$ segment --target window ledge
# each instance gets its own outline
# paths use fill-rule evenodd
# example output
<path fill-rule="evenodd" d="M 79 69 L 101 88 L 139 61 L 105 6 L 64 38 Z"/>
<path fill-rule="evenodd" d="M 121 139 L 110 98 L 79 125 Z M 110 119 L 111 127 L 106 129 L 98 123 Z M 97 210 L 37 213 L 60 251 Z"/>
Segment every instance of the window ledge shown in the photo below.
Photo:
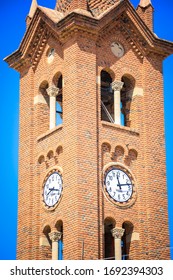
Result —
<path fill-rule="evenodd" d="M 56 131 L 61 130 L 62 130 L 63 126 L 62 124 L 60 125 L 59 125 L 52 129 L 47 131 L 43 134 L 41 135 L 37 138 L 37 142 L 39 142 L 45 139 L 46 137 L 51 135 L 55 133 Z"/>
<path fill-rule="evenodd" d="M 122 130 L 133 133 L 134 134 L 139 135 L 139 131 L 137 129 L 133 129 L 133 128 L 120 125 L 112 123 L 110 123 L 105 121 L 101 121 L 101 122 L 103 126 L 107 126 L 112 127 L 116 129 Z"/>

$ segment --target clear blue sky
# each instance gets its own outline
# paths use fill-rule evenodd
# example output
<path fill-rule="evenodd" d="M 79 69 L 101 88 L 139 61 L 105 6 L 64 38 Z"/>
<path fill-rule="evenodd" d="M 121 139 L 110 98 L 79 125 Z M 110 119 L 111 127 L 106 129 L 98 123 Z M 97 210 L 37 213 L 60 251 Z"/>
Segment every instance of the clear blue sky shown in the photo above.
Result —
<path fill-rule="evenodd" d="M 13 52 L 18 48 L 25 31 L 25 19 L 30 8 L 31 0 L 8 0 L 6 1 L 1 1 L 0 8 L 0 30 L 1 34 L 0 55 L 0 77 L 1 85 L 0 89 L 1 95 L 0 111 L 1 117 L 0 130 L 1 134 L 0 137 L 1 151 L 0 174 L 1 204 L 0 202 L 1 218 L 0 243 L 0 259 L 16 259 L 16 244 L 17 222 L 17 191 L 18 169 L 18 145 L 19 113 L 19 75 L 15 70 L 8 68 L 7 64 L 2 59 Z M 172 131 L 173 123 L 173 111 L 172 104 L 173 88 L 172 84 L 173 78 L 173 56 L 171 56 L 164 61 L 164 85 L 165 107 L 165 120 L 166 142 L 167 170 L 169 213 L 169 220 L 171 239 L 171 246 L 173 247 L 173 181 L 171 177 L 173 173 L 172 158 L 173 160 L 173 135 Z M 154 20 L 154 31 L 160 38 L 173 41 L 173 26 L 172 22 L 173 14 L 173 0 L 151 0 L 155 9 Z M 56 0 L 38 0 L 38 4 L 45 7 L 54 8 Z M 130 0 L 135 7 L 139 4 L 139 0 Z M 172 260 L 173 258 L 173 248 L 172 250 Z"/>

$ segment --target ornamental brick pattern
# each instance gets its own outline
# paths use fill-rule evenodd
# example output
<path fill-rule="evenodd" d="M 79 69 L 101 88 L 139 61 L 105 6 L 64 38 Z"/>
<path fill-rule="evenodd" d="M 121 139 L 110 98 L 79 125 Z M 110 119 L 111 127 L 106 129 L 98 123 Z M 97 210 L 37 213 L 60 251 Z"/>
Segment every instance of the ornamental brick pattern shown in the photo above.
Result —
<path fill-rule="evenodd" d="M 130 240 L 129 259 L 170 259 L 165 161 L 162 60 L 173 53 L 173 44 L 156 38 L 152 31 L 152 10 L 150 6 L 142 7 L 142 12 L 147 13 L 145 18 L 141 15 L 140 8 L 136 11 L 129 1 L 57 1 L 55 11 L 41 7 L 36 7 L 24 37 L 18 50 L 5 59 L 9 65 L 21 73 L 20 84 L 20 125 L 18 228 L 17 259 L 51 259 L 51 232 L 62 232 L 64 247 L 64 259 L 105 259 L 105 241 L 104 234 L 109 221 L 113 227 L 122 229 L 125 224 L 130 225 L 125 237 Z M 112 81 L 124 81 L 126 86 L 124 91 L 128 100 L 126 108 L 128 112 L 128 126 L 117 125 L 101 119 L 101 74 L 103 70 L 110 74 Z M 105 195 L 103 186 L 104 178 L 104 170 L 111 166 L 119 166 L 128 170 L 134 176 L 135 186 L 137 191 L 134 203 L 127 207 L 118 206 Z M 61 170 L 63 179 L 63 192 L 61 200 L 53 211 L 47 210 L 44 206 L 42 194 L 44 180 L 48 173 L 56 169 Z M 56 86 L 62 74 L 63 116 L 63 123 L 50 130 L 49 125 L 50 111 L 47 90 L 50 86 Z M 125 51 L 121 58 L 117 58 L 111 51 L 111 44 L 116 41 L 122 44 Z M 66 8 L 71 9 L 99 10 L 99 19 L 97 14 L 90 15 L 80 11 L 66 16 Z M 55 49 L 52 61 L 47 60 L 51 48 Z M 59 11 L 63 14 L 60 19 Z"/>

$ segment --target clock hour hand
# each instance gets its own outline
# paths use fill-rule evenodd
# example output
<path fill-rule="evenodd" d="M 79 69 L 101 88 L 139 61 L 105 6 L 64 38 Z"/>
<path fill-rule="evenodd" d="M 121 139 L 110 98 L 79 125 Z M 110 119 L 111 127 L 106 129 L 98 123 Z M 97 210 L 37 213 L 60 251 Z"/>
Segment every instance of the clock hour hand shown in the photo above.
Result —
<path fill-rule="evenodd" d="M 60 190 L 56 189 L 53 187 L 54 188 L 49 188 L 49 193 L 48 191 L 47 196 L 53 191 L 58 191 Z"/>

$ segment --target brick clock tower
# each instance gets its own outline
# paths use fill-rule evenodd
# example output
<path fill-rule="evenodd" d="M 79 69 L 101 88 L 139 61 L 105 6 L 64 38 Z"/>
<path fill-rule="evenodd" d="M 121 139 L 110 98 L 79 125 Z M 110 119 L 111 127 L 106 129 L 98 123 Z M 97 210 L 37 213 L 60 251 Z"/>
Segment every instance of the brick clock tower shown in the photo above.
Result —
<path fill-rule="evenodd" d="M 57 0 L 54 10 L 40 6 L 33 0 L 26 20 L 27 28 L 18 50 L 5 59 L 9 66 L 20 72 L 20 135 L 18 209 L 18 236 L 17 259 L 63 259 L 67 260 L 126 259 L 170 259 L 165 161 L 164 116 L 163 100 L 163 82 L 162 61 L 173 52 L 173 43 L 159 39 L 153 32 L 153 7 L 150 0 L 141 0 L 136 10 L 128 0 L 96 0 Z"/>

